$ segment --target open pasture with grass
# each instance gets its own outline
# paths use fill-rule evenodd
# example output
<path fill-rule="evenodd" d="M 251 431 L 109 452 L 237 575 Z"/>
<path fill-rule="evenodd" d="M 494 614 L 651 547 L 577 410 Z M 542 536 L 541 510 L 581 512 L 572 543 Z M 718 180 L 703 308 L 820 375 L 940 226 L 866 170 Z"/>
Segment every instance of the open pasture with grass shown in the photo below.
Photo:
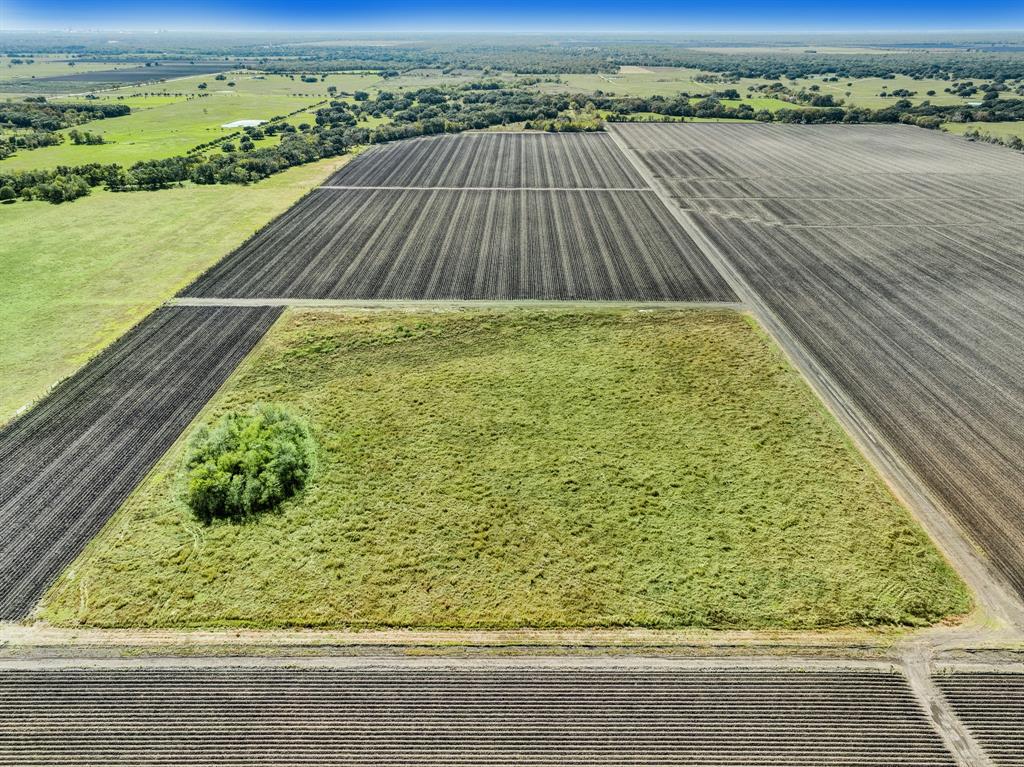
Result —
<path fill-rule="evenodd" d="M 1016 137 L 1024 140 L 1024 121 L 1003 121 L 1001 122 L 981 122 L 947 123 L 942 125 L 943 130 L 956 134 L 962 134 L 972 130 L 1006 140 Z"/>
<path fill-rule="evenodd" d="M 0 424 L 82 364 L 304 194 L 349 158 L 342 158 L 296 167 L 250 186 L 226 185 L 192 186 L 142 193 L 114 193 L 96 189 L 90 196 L 57 206 L 39 201 L 0 207 L 0 275 Z"/>
<path fill-rule="evenodd" d="M 93 145 L 75 145 L 67 137 L 63 143 L 27 151 L 23 150 L 0 162 L 0 171 L 43 169 L 92 163 L 117 163 L 127 167 L 138 161 L 158 159 L 186 154 L 192 148 L 238 132 L 238 128 L 225 128 L 221 126 L 243 119 L 268 120 L 273 117 L 285 115 L 316 103 L 315 97 L 272 96 L 226 91 L 193 98 L 175 97 L 133 98 L 130 103 L 133 112 L 124 116 L 89 122 L 83 128 L 102 137 L 105 143 Z M 316 121 L 311 114 L 303 118 L 308 124 Z"/>
<path fill-rule="evenodd" d="M 339 96 L 359 90 L 372 93 L 383 88 L 391 89 L 391 82 L 383 79 L 376 73 L 325 73 L 303 80 L 301 75 L 287 75 L 267 73 L 254 70 L 224 70 L 225 80 L 217 80 L 214 75 L 206 74 L 168 81 L 121 87 L 101 93 L 101 98 L 119 99 L 143 96 L 192 95 L 214 92 L 231 92 L 260 96 L 291 96 L 323 99 L 333 96 L 329 88 L 334 88 Z"/>
<path fill-rule="evenodd" d="M 181 433 L 278 315 L 279 309 L 172 307 L 157 310 L 78 373 L 60 385 L 36 407 L 0 431 L 0 621 L 25 617 L 57 573 L 79 552 Z"/>
<path fill-rule="evenodd" d="M 276 402 L 308 422 L 317 445 L 317 466 L 303 493 L 275 511 L 241 522 L 200 523 L 182 499 L 184 441 L 171 451 L 49 594 L 43 615 L 61 625 L 134 626 L 417 626 L 421 627 L 608 626 L 794 628 L 928 623 L 968 610 L 971 602 L 958 579 L 765 335 L 745 316 L 731 311 L 583 312 L 354 313 L 294 310 L 285 315 L 200 419 L 202 423 L 258 402 Z"/>
<path fill-rule="evenodd" d="M 196 297 L 248 297 L 450 299 L 733 300 L 732 292 L 697 247 L 607 137 L 582 134 L 481 134 L 426 139 L 375 149 L 352 161 L 352 170 L 335 175 L 327 188 L 315 191 L 200 278 L 183 294 Z"/>
<path fill-rule="evenodd" d="M 614 128 L 678 200 L 732 268 L 863 413 L 873 427 L 974 537 L 1010 582 L 1024 593 L 1024 380 L 1020 363 L 1024 356 L 1024 156 L 1008 150 L 905 126 L 718 126 L 685 124 L 668 126 L 623 125 Z M 822 209 L 834 212 L 833 221 L 822 220 Z"/>

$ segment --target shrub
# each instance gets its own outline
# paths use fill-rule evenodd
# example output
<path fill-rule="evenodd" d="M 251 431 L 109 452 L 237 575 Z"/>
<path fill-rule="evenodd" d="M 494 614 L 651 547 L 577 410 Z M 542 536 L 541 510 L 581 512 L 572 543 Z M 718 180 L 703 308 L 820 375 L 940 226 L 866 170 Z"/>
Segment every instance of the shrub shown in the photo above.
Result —
<path fill-rule="evenodd" d="M 186 461 L 187 483 L 185 500 L 199 518 L 207 522 L 217 518 L 239 518 L 273 509 L 304 486 L 312 468 L 313 443 L 306 425 L 283 409 L 270 404 L 257 404 L 246 413 L 228 413 L 211 426 L 202 426 L 189 442 Z"/>

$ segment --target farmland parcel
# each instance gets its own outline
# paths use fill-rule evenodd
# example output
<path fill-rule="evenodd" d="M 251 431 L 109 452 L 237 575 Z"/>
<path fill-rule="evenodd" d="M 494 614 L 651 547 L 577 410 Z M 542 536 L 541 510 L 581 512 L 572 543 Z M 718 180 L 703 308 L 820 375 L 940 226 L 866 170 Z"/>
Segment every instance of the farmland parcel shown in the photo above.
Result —
<path fill-rule="evenodd" d="M 720 252 L 726 262 L 841 388 L 894 450 L 971 533 L 1019 591 L 1024 592 L 1024 317 L 1024 157 L 995 147 L 967 143 L 950 136 L 903 127 L 856 126 L 663 125 L 614 127 Z"/>
<path fill-rule="evenodd" d="M 731 290 L 606 135 L 484 134 L 409 141 L 373 150 L 351 162 L 351 171 L 340 173 L 200 278 L 185 294 L 197 297 L 286 297 L 377 299 L 549 299 L 733 301 Z"/>
<path fill-rule="evenodd" d="M 549 767 L 637 764 L 834 767 L 838 765 L 951 767 L 955 764 L 906 681 L 898 673 L 871 671 L 717 670 L 566 670 L 531 668 L 491 670 L 446 669 L 144 668 L 138 669 L 0 670 L 0 725 L 19 734 L 0 740 L 0 760 L 11 767 L 82 763 L 99 752 L 103 757 L 87 763 L 115 767 L 174 763 L 178 767 L 241 767 L 256 764 L 367 767 L 396 764 L 436 767 L 518 764 Z"/>
<path fill-rule="evenodd" d="M 0 430 L 0 613 L 0 620 L 23 618 L 62 567 L 73 559 L 170 445 L 260 337 L 280 311 L 275 309 L 201 308 L 161 308 L 54 391 L 35 408 Z"/>
<path fill-rule="evenodd" d="M 275 327 L 202 419 L 265 401 L 279 402 L 311 423 L 319 446 L 319 466 L 304 494 L 275 513 L 245 522 L 202 525 L 182 502 L 181 445 L 172 450 L 50 594 L 44 616 L 60 624 L 114 626 L 305 626 L 536 627 L 620 625 L 813 628 L 850 625 L 925 624 L 970 608 L 963 586 L 768 339 L 736 312 L 518 312 L 501 313 L 349 314 L 292 311 Z"/>

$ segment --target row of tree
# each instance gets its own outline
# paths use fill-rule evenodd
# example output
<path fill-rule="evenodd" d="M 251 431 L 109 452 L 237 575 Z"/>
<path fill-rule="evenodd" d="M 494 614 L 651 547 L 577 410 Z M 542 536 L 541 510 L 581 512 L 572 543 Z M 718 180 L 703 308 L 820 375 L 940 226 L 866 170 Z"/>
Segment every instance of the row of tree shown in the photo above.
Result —
<path fill-rule="evenodd" d="M 60 167 L 50 171 L 28 171 L 0 174 L 0 187 L 9 189 L 8 196 L 63 202 L 88 193 L 90 188 L 102 185 L 114 191 L 154 190 L 185 182 L 200 184 L 251 183 L 293 166 L 343 154 L 353 147 L 420 136 L 520 123 L 529 128 L 549 130 L 595 130 L 602 127 L 597 115 L 607 112 L 612 120 L 627 120 L 640 113 L 671 118 L 726 118 L 788 123 L 906 123 L 933 129 L 948 121 L 1024 120 L 1024 99 L 1002 99 L 978 108 L 913 104 L 905 98 L 879 110 L 838 106 L 810 106 L 758 111 L 748 103 L 726 104 L 714 95 L 695 102 L 684 94 L 674 97 L 569 96 L 537 93 L 521 88 L 486 89 L 426 88 L 402 95 L 385 92 L 352 104 L 336 99 L 315 112 L 315 123 L 300 131 L 283 120 L 245 131 L 237 149 L 232 142 L 230 151 L 215 152 L 207 148 L 178 157 L 140 162 L 126 168 L 115 164 Z M 385 116 L 389 123 L 371 128 L 358 126 L 365 115 Z M 271 133 L 281 133 L 281 140 L 276 146 L 258 147 L 255 142 Z"/>

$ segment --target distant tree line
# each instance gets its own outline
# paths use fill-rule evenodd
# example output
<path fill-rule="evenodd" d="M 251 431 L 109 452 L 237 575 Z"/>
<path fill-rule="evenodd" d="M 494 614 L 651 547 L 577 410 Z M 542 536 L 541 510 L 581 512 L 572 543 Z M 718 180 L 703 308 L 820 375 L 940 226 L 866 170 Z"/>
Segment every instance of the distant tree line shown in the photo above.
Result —
<path fill-rule="evenodd" d="M 403 93 L 384 92 L 352 103 L 332 99 L 314 113 L 314 123 L 295 126 L 281 119 L 231 135 L 240 141 L 218 139 L 220 152 L 211 141 L 182 156 L 139 162 L 129 167 L 96 164 L 0 174 L 0 188 L 8 189 L 8 198 L 41 199 L 58 203 L 88 194 L 91 187 L 102 186 L 114 191 L 155 190 L 186 182 L 198 184 L 243 184 L 257 181 L 287 168 L 346 153 L 355 146 L 518 123 L 529 128 L 549 130 L 595 130 L 601 127 L 600 113 L 616 120 L 669 118 L 727 118 L 786 123 L 905 123 L 933 129 L 945 122 L 1024 120 L 1024 99 L 988 100 L 980 107 L 921 105 L 902 99 L 879 110 L 838 106 L 797 106 L 770 111 L 744 103 L 727 104 L 717 95 L 695 100 L 684 93 L 674 97 L 616 97 L 592 94 L 584 95 L 539 94 L 524 88 L 497 88 L 469 86 L 424 89 Z M 373 128 L 359 127 L 363 117 L 385 118 L 388 122 Z M 258 142 L 270 135 L 280 135 L 280 143 L 260 148 Z M 727 88 L 719 93 L 730 98 L 739 94 Z"/>
<path fill-rule="evenodd" d="M 42 97 L 34 97 L 20 101 L 0 102 L 0 127 L 11 132 L 0 137 L 0 159 L 10 156 L 19 149 L 32 149 L 60 144 L 64 136 L 56 131 L 95 120 L 128 115 L 131 110 L 127 105 L 111 103 L 49 103 Z M 101 136 L 88 132 L 72 131 L 69 135 L 73 143 L 104 143 Z"/>
<path fill-rule="evenodd" d="M 47 102 L 41 97 L 15 101 L 0 102 L 0 125 L 13 128 L 29 128 L 45 131 L 54 131 L 94 120 L 127 115 L 131 111 L 129 105 L 105 102 L 81 103 L 60 102 L 56 103 Z"/>

